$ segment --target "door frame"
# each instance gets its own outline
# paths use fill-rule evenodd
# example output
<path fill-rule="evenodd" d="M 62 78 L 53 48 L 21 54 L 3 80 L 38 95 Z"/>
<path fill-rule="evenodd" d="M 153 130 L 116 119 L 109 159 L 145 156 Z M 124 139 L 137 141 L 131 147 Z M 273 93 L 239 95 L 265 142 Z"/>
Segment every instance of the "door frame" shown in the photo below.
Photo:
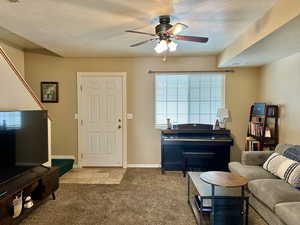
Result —
<path fill-rule="evenodd" d="M 83 146 L 82 145 L 81 136 L 82 132 L 81 125 L 81 112 L 80 108 L 82 100 L 81 97 L 81 89 L 82 79 L 86 76 L 93 76 L 114 77 L 121 77 L 122 79 L 122 87 L 123 91 L 122 104 L 122 116 L 123 120 L 122 129 L 123 134 L 122 147 L 123 150 L 122 155 L 122 166 L 123 168 L 127 168 L 127 87 L 126 83 L 127 77 L 127 73 L 125 72 L 77 72 L 77 130 L 78 128 L 77 137 L 78 142 L 77 159 L 77 164 L 78 168 L 82 168 L 81 164 L 80 157 L 79 157 L 83 151 L 82 150 Z"/>

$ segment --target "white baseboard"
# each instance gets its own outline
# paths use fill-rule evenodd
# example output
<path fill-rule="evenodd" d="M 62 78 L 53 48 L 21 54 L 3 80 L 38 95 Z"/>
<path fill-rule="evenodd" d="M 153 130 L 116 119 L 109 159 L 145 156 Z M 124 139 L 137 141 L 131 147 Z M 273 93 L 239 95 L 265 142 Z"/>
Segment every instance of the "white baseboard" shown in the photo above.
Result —
<path fill-rule="evenodd" d="M 54 159 L 71 159 L 75 160 L 76 159 L 74 155 L 52 155 L 51 158 Z"/>
<path fill-rule="evenodd" d="M 127 167 L 130 168 L 161 168 L 161 164 L 127 164 Z"/>
<path fill-rule="evenodd" d="M 126 164 L 128 165 L 124 168 L 128 167 L 126 168 L 161 168 L 161 164 Z M 71 155 L 52 155 L 51 158 L 54 159 L 71 159 L 75 160 L 76 159 L 75 156 Z M 73 168 L 78 168 L 78 165 L 74 163 Z"/>

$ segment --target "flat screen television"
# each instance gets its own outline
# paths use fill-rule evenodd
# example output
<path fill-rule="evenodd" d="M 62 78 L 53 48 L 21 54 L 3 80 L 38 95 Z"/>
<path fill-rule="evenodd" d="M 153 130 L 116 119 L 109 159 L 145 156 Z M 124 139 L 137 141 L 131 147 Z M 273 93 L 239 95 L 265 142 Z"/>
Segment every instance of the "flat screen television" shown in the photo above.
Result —
<path fill-rule="evenodd" d="M 40 165 L 48 161 L 48 120 L 47 111 L 43 110 L 39 110 L 35 111 L 0 111 L 0 183 L 17 175 L 35 166 Z"/>

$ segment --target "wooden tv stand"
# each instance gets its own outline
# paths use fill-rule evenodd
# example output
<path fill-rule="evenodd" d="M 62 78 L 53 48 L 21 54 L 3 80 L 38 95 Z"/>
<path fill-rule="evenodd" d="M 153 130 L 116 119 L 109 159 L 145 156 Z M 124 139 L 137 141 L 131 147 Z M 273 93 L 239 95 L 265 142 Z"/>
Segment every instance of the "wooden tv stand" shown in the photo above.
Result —
<path fill-rule="evenodd" d="M 0 225 L 13 225 L 19 223 L 23 219 L 31 212 L 40 205 L 51 195 L 55 200 L 55 196 L 54 192 L 59 188 L 59 183 L 58 168 L 54 167 L 49 168 L 42 166 L 38 166 L 26 171 L 19 176 L 13 178 L 7 182 L 0 184 Z M 21 214 L 17 218 L 13 218 L 13 200 L 18 194 L 23 193 L 23 201 L 27 196 L 31 196 L 34 204 L 32 208 L 24 208 L 24 200 L 23 203 L 23 208 Z"/>

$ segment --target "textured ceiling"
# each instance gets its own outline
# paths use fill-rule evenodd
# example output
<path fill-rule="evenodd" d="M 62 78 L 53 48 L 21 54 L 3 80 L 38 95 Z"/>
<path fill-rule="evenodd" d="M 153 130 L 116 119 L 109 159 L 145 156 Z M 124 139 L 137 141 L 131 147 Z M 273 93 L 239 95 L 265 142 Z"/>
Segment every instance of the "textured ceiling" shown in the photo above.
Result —
<path fill-rule="evenodd" d="M 65 57 L 143 56 L 155 55 L 153 49 L 154 43 L 130 49 L 129 44 L 144 40 L 149 37 L 141 35 L 125 33 L 126 29 L 134 29 L 153 33 L 159 15 L 168 14 L 172 15 L 172 23 L 181 22 L 188 24 L 190 28 L 182 34 L 187 35 L 199 35 L 211 38 L 207 44 L 192 43 L 179 41 L 178 51 L 171 55 L 190 56 L 219 53 L 232 42 L 245 30 L 265 13 L 277 0 L 170 0 L 132 0 L 128 1 L 120 0 L 41 0 L 21 0 L 17 3 L 12 3 L 7 0 L 0 0 L 0 26 L 40 46 Z"/>
<path fill-rule="evenodd" d="M 240 54 L 228 61 L 222 66 L 226 67 L 231 66 L 235 67 L 252 66 L 259 66 L 267 64 L 277 60 L 300 52 L 300 28 L 300 16 L 297 17 L 270 34 L 266 37 L 260 40 L 244 51 Z"/>
<path fill-rule="evenodd" d="M 1 40 L 19 48 L 26 49 L 37 49 L 41 48 L 41 47 L 19 36 L 1 27 L 0 28 L 0 38 Z"/>

